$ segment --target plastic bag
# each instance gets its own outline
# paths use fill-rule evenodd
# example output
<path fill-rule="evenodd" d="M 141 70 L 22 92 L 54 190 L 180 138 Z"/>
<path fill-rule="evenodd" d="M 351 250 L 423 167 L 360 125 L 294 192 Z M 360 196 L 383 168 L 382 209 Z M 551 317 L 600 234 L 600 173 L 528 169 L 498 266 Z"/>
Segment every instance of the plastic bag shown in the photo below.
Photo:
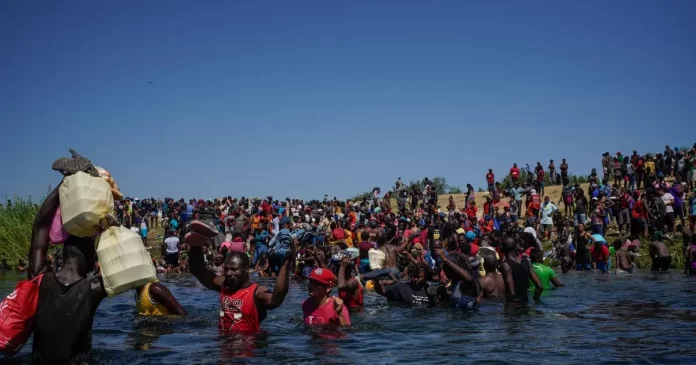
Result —
<path fill-rule="evenodd" d="M 63 229 L 62 221 L 62 217 L 60 212 L 60 208 L 58 208 L 55 213 L 53 219 L 49 232 L 49 241 L 54 244 L 59 244 L 65 242 L 70 235 Z"/>
<path fill-rule="evenodd" d="M 382 268 L 386 257 L 384 253 L 382 251 L 372 248 L 368 251 L 368 253 L 369 265 L 371 270 L 378 270 Z"/>
<path fill-rule="evenodd" d="M 6 297 L 0 304 L 0 353 L 11 356 L 18 352 L 24 345 L 33 332 L 35 327 L 34 320 L 38 302 L 39 288 L 43 274 L 36 276 L 32 281 L 23 281 L 18 283 L 15 290 Z"/>
<path fill-rule="evenodd" d="M 108 228 L 101 236 L 97 249 L 97 254 L 99 261 L 104 287 L 108 296 L 110 297 L 131 289 L 139 287 L 148 283 L 157 281 L 155 268 L 150 255 L 143 244 L 141 237 L 137 234 L 122 226 Z"/>
<path fill-rule="evenodd" d="M 83 172 L 79 172 L 73 175 L 65 177 L 59 189 L 59 196 L 63 228 L 69 234 L 81 237 L 91 237 L 100 232 L 100 222 L 105 222 L 105 217 L 113 212 L 114 206 L 114 200 L 109 183 L 103 179 L 98 177 L 93 177 Z"/>

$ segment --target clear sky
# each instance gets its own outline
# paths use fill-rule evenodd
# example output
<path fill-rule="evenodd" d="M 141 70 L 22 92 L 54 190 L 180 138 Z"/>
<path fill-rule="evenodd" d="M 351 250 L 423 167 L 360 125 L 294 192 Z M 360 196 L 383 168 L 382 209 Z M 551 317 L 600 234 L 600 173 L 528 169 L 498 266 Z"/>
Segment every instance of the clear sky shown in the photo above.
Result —
<path fill-rule="evenodd" d="M 406 181 L 441 175 L 452 185 L 484 186 L 488 167 L 503 175 L 511 165 L 568 158 L 571 173 L 586 174 L 599 164 L 601 152 L 662 151 L 665 145 L 692 145 L 696 139 L 696 0 L 498 1 L 163 1 L 8 1 L 0 1 L 0 122 L 2 126 L 0 196 L 40 195 L 43 186 L 59 182 L 60 175 L 49 167 L 71 147 L 112 172 L 125 195 L 164 197 L 262 196 L 320 198 L 325 194 L 344 198 L 377 186 L 388 189 L 399 175 Z"/>

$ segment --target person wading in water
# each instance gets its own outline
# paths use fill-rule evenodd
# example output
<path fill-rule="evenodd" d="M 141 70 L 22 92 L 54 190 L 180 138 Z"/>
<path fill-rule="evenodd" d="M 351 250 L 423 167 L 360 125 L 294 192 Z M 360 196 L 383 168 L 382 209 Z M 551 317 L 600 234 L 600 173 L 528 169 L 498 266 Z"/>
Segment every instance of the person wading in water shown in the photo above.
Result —
<path fill-rule="evenodd" d="M 543 287 L 536 273 L 531 267 L 529 260 L 520 256 L 515 240 L 510 237 L 506 237 L 503 242 L 503 250 L 505 253 L 505 259 L 501 265 L 501 269 L 506 286 L 506 297 L 508 302 L 519 303 L 528 303 L 528 290 L 530 279 L 536 288 L 533 297 L 535 301 L 539 300 L 540 296 L 543 291 Z"/>
<path fill-rule="evenodd" d="M 170 315 L 186 315 L 186 311 L 170 292 L 168 288 L 159 282 L 153 282 L 135 289 L 135 294 L 136 308 L 139 315 L 151 316 Z"/>
<path fill-rule="evenodd" d="M 237 252 L 231 252 L 224 263 L 224 275 L 217 275 L 205 267 L 202 246 L 191 247 L 189 252 L 190 268 L 191 273 L 207 288 L 220 293 L 220 308 L 219 329 L 224 332 L 260 332 L 260 323 L 266 318 L 266 311 L 278 308 L 283 302 L 288 292 L 289 274 L 296 255 L 296 244 L 289 244 L 289 250 L 284 259 L 276 279 L 274 291 L 250 281 L 249 275 L 250 263 L 249 258 L 245 253 Z"/>
<path fill-rule="evenodd" d="M 100 303 L 107 296 L 100 276 L 87 276 L 94 269 L 96 253 L 94 239 L 71 236 L 66 239 L 62 252 L 63 262 L 62 267 L 57 272 L 47 272 L 47 252 L 49 244 L 49 232 L 55 212 L 59 205 L 58 186 L 48 196 L 37 214 L 33 228 L 29 258 L 28 279 L 32 279 L 38 275 L 44 273 L 40 283 L 38 301 L 36 311 L 32 356 L 34 364 L 74 364 L 87 362 L 90 356 L 92 343 L 92 330 L 94 315 Z M 108 224 L 117 224 L 114 219 Z"/>

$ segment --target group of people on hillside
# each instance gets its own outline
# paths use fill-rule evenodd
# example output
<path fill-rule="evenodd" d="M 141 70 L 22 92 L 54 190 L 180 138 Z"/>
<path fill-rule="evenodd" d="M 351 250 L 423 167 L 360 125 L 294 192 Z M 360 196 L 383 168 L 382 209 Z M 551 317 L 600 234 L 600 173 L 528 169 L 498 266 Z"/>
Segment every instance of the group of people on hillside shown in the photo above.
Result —
<path fill-rule="evenodd" d="M 140 232 L 156 224 L 165 228 L 162 270 L 186 267 L 206 288 L 219 293 L 220 316 L 218 327 L 222 333 L 258 331 L 268 312 L 283 304 L 291 280 L 307 280 L 309 298 L 301 306 L 305 324 L 350 326 L 350 312 L 363 307 L 367 289 L 391 301 L 410 305 L 474 310 L 492 299 L 519 304 L 527 303 L 530 291 L 536 301 L 544 290 L 564 286 L 553 269 L 544 263 L 554 258 L 564 273 L 571 269 L 609 272 L 613 260 L 618 274 L 633 273 L 639 235 L 650 234 L 653 238 L 648 249 L 655 271 L 666 271 L 671 265 L 671 254 L 662 240 L 665 228 L 670 228 L 670 217 L 679 218 L 675 207 L 685 205 L 684 193 L 692 187 L 679 176 L 673 185 L 658 177 L 654 181 L 643 176 L 645 190 L 631 189 L 631 185 L 614 187 L 591 173 L 588 193 L 576 186 L 572 187 L 566 218 L 543 193 L 537 171 L 531 185 L 519 180 L 519 172 L 511 173 L 512 186 L 503 187 L 494 180 L 488 180 L 491 193 L 482 207 L 477 206 L 472 188 L 468 189 L 466 206 L 458 209 L 452 198 L 446 210 L 437 206 L 437 189 L 427 178 L 417 194 L 397 180 L 397 208 L 376 189 L 371 199 L 356 201 L 322 200 L 226 198 L 213 200 L 129 199 L 117 203 L 118 222 Z M 37 308 L 33 355 L 37 363 L 62 363 L 85 360 L 89 355 L 94 312 L 106 296 L 95 258 L 94 239 L 71 236 L 64 243 L 59 271 L 50 272 L 47 253 L 48 232 L 58 204 L 57 189 L 49 195 L 38 213 L 33 231 L 28 273 L 30 279 L 43 272 Z M 137 312 L 142 315 L 186 315 L 185 310 L 162 283 L 152 283 L 134 290 Z M 192 220 L 202 221 L 218 230 L 218 236 L 203 244 L 192 244 L 186 240 Z M 688 273 L 696 274 L 696 243 L 689 229 L 683 224 L 676 229 L 683 232 Z M 603 235 L 612 216 L 632 237 L 608 243 Z M 255 276 L 273 276 L 275 284 L 272 290 L 251 280 Z M 565 190 L 569 183 L 567 164 L 564 159 L 559 175 Z M 552 250 L 544 250 L 542 241 L 556 236 Z M 681 186 L 680 205 L 671 189 Z M 653 171 L 646 167 L 645 171 L 650 177 Z M 693 148 L 686 155 L 694 157 Z"/>

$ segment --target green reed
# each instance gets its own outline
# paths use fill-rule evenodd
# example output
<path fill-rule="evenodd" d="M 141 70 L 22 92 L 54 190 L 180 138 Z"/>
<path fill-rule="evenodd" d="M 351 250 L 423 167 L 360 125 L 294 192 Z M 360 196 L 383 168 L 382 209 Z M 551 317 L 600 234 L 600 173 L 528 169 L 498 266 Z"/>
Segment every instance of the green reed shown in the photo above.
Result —
<path fill-rule="evenodd" d="M 0 207 L 0 259 L 6 259 L 12 265 L 17 263 L 19 259 L 27 261 L 30 246 L 30 242 L 34 220 L 40 207 L 29 198 L 28 200 L 16 199 L 12 201 L 12 207 L 4 206 Z"/>

